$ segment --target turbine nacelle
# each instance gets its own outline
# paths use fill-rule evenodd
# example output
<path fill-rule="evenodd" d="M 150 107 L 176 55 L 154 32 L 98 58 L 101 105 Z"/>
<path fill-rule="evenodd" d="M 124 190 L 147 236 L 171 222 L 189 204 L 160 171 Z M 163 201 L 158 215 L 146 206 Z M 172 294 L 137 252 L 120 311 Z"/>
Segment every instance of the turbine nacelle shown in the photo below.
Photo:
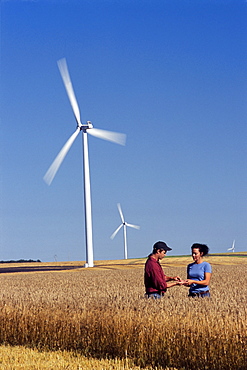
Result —
<path fill-rule="evenodd" d="M 86 124 L 82 124 L 79 126 L 77 126 L 81 129 L 80 130 L 84 131 L 88 129 L 92 129 L 93 127 L 93 125 L 91 121 L 86 121 Z"/>

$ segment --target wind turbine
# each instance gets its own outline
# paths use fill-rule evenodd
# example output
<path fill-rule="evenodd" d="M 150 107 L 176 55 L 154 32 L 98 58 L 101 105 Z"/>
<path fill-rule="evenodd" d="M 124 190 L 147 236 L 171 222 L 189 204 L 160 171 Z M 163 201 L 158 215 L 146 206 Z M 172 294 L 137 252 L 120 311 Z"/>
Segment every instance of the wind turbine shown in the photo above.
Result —
<path fill-rule="evenodd" d="M 117 205 L 119 212 L 122 223 L 120 225 L 113 233 L 110 238 L 113 239 L 121 228 L 123 227 L 124 233 L 124 256 L 126 260 L 127 258 L 127 226 L 137 229 L 140 229 L 140 226 L 135 225 L 127 223 L 124 218 L 120 203 L 117 204 Z"/>
<path fill-rule="evenodd" d="M 235 252 L 235 239 L 232 244 L 232 247 L 227 249 L 228 250 L 234 252 Z"/>
<path fill-rule="evenodd" d="M 93 249 L 92 226 L 91 194 L 90 185 L 89 159 L 88 148 L 88 141 L 87 134 L 116 143 L 121 145 L 125 145 L 126 135 L 109 131 L 93 128 L 92 122 L 88 121 L 85 124 L 81 123 L 80 112 L 79 107 L 74 92 L 65 58 L 63 58 L 57 62 L 72 108 L 77 124 L 77 128 L 67 141 L 49 168 L 44 177 L 44 181 L 49 185 L 50 185 L 65 157 L 79 133 L 82 132 L 83 150 L 84 197 L 85 219 L 86 254 L 86 262 L 85 267 L 93 267 L 94 264 L 93 259 Z"/>

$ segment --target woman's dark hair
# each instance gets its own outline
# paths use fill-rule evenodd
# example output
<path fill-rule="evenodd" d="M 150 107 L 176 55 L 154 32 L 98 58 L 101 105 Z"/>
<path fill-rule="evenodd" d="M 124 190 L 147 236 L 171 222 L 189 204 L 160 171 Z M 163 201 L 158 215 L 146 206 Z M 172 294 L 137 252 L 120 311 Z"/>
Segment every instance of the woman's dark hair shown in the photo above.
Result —
<path fill-rule="evenodd" d="M 207 245 L 198 243 L 194 243 L 191 247 L 191 250 L 195 248 L 199 249 L 200 253 L 203 253 L 203 256 L 207 255 L 209 253 L 209 249 Z"/>

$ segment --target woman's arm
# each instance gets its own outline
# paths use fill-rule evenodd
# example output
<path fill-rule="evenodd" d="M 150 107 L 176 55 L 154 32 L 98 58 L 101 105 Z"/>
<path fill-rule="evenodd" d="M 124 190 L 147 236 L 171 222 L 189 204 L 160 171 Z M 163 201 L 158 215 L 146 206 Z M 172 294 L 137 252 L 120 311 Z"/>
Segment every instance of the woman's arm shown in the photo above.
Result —
<path fill-rule="evenodd" d="M 199 281 L 195 280 L 189 279 L 186 280 L 188 285 L 194 284 L 203 285 L 209 285 L 211 276 L 211 273 L 207 272 L 205 272 L 204 276 L 204 280 Z"/>

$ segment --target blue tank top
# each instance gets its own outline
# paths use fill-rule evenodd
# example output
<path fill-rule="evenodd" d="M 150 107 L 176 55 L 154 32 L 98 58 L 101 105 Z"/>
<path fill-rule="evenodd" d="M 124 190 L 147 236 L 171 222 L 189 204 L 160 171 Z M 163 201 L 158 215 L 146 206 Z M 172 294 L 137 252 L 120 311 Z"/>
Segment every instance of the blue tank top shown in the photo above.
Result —
<path fill-rule="evenodd" d="M 205 273 L 211 273 L 212 271 L 211 265 L 207 262 L 203 261 L 205 262 L 199 263 L 201 264 L 192 263 L 187 266 L 187 275 L 189 279 L 201 281 L 205 279 Z M 209 290 L 209 287 L 206 285 L 192 284 L 189 291 L 192 293 L 197 293 Z"/>

